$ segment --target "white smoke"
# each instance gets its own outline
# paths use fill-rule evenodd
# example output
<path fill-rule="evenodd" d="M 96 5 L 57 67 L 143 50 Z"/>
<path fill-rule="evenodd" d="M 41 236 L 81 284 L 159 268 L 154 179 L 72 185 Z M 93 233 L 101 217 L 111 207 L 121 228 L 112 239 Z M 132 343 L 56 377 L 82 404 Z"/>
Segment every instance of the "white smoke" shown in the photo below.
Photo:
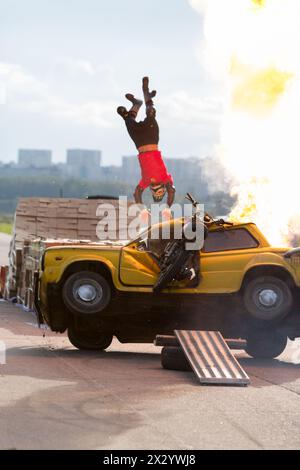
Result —
<path fill-rule="evenodd" d="M 224 86 L 224 111 L 221 128 L 221 141 L 218 153 L 224 165 L 234 177 L 236 184 L 232 189 L 238 196 L 238 203 L 231 216 L 238 219 L 251 219 L 257 223 L 272 243 L 286 243 L 292 232 L 300 232 L 300 211 L 298 187 L 298 177 L 300 153 L 299 125 L 300 117 L 300 0 L 190 0 L 190 5 L 204 17 L 204 34 L 205 38 L 204 63 L 214 79 L 219 80 Z"/>

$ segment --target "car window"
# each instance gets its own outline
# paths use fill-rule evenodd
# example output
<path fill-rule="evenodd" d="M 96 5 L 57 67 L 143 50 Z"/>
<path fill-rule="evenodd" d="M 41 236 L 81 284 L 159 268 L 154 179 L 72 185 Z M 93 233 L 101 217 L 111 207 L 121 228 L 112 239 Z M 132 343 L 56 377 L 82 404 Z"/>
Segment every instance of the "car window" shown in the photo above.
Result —
<path fill-rule="evenodd" d="M 202 252 L 211 252 L 242 249 L 250 248 L 254 248 L 258 246 L 257 240 L 245 229 L 235 229 L 209 232 L 204 244 Z"/>

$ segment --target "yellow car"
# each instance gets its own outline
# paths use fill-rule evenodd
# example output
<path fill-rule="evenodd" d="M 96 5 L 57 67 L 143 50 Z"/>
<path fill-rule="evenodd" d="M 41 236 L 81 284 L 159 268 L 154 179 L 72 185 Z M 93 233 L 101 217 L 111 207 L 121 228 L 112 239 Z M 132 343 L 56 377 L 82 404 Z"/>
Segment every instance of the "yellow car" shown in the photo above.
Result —
<path fill-rule="evenodd" d="M 283 351 L 288 338 L 294 339 L 300 335 L 300 319 L 297 309 L 297 289 L 300 285 L 300 249 L 289 250 L 271 246 L 254 223 L 228 225 L 212 223 L 203 247 L 199 253 L 201 265 L 201 279 L 197 287 L 189 287 L 189 281 L 173 281 L 158 294 L 153 293 L 153 287 L 160 271 L 159 261 L 169 240 L 152 238 L 153 228 L 149 228 L 136 239 L 126 244 L 104 242 L 65 246 L 55 246 L 46 249 L 42 258 L 40 272 L 36 275 L 35 305 L 41 322 L 48 324 L 53 331 L 62 332 L 67 330 L 71 343 L 81 349 L 104 349 L 108 347 L 114 334 L 121 342 L 152 342 L 156 334 L 172 334 L 174 328 L 218 330 L 227 338 L 246 338 L 248 343 L 247 352 L 256 357 L 275 357 Z M 183 222 L 179 219 L 168 223 L 172 225 Z"/>

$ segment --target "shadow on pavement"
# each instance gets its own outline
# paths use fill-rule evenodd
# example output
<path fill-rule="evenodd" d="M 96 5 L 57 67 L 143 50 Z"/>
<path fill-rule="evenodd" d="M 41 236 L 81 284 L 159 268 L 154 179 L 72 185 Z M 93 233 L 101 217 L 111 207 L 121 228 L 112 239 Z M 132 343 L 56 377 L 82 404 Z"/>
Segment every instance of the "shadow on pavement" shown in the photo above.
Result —
<path fill-rule="evenodd" d="M 255 359 L 248 357 L 250 358 L 238 358 L 240 364 L 250 376 L 263 379 L 264 383 L 257 383 L 254 385 L 252 380 L 251 386 L 266 387 L 274 384 L 281 385 L 288 383 L 295 382 L 300 379 L 300 365 L 287 362 L 280 359 Z"/>

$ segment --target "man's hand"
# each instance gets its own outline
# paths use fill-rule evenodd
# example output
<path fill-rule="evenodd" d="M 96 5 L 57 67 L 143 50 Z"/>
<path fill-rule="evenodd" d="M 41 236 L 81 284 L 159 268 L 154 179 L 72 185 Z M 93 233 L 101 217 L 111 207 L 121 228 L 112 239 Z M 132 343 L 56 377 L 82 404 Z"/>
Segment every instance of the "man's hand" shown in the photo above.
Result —
<path fill-rule="evenodd" d="M 167 203 L 169 207 L 171 207 L 174 201 L 175 197 L 175 192 L 176 192 L 175 188 L 172 183 L 167 183 L 166 187 L 167 189 L 167 195 L 168 193 L 167 199 Z"/>
<path fill-rule="evenodd" d="M 135 189 L 134 195 L 135 203 L 138 204 L 142 204 L 142 196 L 143 190 L 138 184 Z"/>
<path fill-rule="evenodd" d="M 147 209 L 143 209 L 140 213 L 139 215 L 140 221 L 141 219 L 142 224 L 148 224 L 150 218 L 150 214 L 148 210 Z"/>
<path fill-rule="evenodd" d="M 162 212 L 162 216 L 163 220 L 170 220 L 172 217 L 171 210 L 169 208 L 165 208 Z"/>

